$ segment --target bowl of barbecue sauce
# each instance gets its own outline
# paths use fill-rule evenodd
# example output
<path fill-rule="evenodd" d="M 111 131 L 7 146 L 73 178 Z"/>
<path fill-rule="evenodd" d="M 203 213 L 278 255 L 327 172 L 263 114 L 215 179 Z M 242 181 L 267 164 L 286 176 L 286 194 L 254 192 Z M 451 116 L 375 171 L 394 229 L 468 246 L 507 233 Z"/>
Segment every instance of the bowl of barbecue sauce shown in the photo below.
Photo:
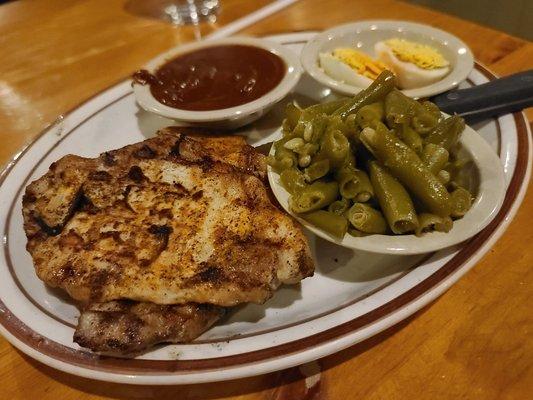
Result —
<path fill-rule="evenodd" d="M 277 43 L 255 38 L 235 37 L 225 39 L 193 43 L 175 48 L 150 61 L 145 67 L 133 74 L 133 87 L 138 104 L 145 110 L 180 122 L 186 125 L 233 129 L 247 124 L 261 117 L 275 104 L 284 98 L 297 84 L 301 74 L 301 67 L 297 56 L 288 49 Z"/>

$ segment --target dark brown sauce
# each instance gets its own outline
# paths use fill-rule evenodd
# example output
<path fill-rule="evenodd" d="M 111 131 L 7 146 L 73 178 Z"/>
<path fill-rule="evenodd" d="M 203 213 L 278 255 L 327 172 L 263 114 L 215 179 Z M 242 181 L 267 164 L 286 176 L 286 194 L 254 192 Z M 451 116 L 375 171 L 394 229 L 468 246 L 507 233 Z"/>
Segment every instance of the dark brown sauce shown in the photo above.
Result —
<path fill-rule="evenodd" d="M 178 56 L 164 64 L 153 74 L 145 70 L 137 71 L 133 76 L 134 81 L 143 85 L 149 84 L 152 95 L 160 102 L 170 107 L 187 110 L 198 111 L 217 110 L 236 106 L 256 100 L 270 91 L 279 84 L 286 72 L 286 65 L 280 57 L 264 49 L 252 46 L 240 45 L 223 45 L 205 48 Z"/>

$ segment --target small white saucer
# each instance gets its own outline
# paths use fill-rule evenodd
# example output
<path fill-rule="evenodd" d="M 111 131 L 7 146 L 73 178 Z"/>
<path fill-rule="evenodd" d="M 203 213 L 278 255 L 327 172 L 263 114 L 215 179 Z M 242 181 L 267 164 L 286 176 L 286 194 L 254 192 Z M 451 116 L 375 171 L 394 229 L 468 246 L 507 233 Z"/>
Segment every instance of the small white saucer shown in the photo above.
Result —
<path fill-rule="evenodd" d="M 179 46 L 168 51 L 153 59 L 142 68 L 152 73 L 169 60 L 183 54 L 203 48 L 222 45 L 244 45 L 253 46 L 265 49 L 279 56 L 287 66 L 285 75 L 279 84 L 269 92 L 255 100 L 241 105 L 229 108 L 205 111 L 192 111 L 173 108 L 161 103 L 152 95 L 149 85 L 143 85 L 134 82 L 133 87 L 137 102 L 145 110 L 177 121 L 182 125 L 198 126 L 211 128 L 234 129 L 253 122 L 269 111 L 271 107 L 284 98 L 298 83 L 302 71 L 298 56 L 285 46 L 269 40 L 247 37 L 233 37 L 224 39 L 197 42 Z"/>
<path fill-rule="evenodd" d="M 407 235 L 371 235 L 360 237 L 354 237 L 348 234 L 341 239 L 336 238 L 299 217 L 289 208 L 289 199 L 290 195 L 281 184 L 278 174 L 268 167 L 268 177 L 270 185 L 275 196 L 282 207 L 308 229 L 320 237 L 344 247 L 376 253 L 389 254 L 422 254 L 446 248 L 460 243 L 470 238 L 486 227 L 497 214 L 504 200 L 506 188 L 504 173 L 500 160 L 488 143 L 472 128 L 466 126 L 460 138 L 461 150 L 461 158 L 467 158 L 473 161 L 471 190 L 476 196 L 471 208 L 463 218 L 454 221 L 452 229 L 448 233 L 438 232 L 430 232 L 418 237 L 413 234 Z M 274 145 L 269 153 L 274 154 Z"/>
<path fill-rule="evenodd" d="M 352 47 L 375 58 L 374 46 L 377 42 L 396 37 L 429 45 L 439 50 L 450 63 L 451 67 L 450 73 L 436 83 L 423 87 L 402 91 L 407 95 L 414 98 L 422 98 L 432 96 L 446 91 L 455 87 L 466 78 L 473 68 L 474 62 L 473 54 L 466 44 L 450 33 L 425 25 L 403 21 L 387 20 L 370 20 L 338 26 L 320 33 L 307 43 L 301 54 L 301 61 L 304 68 L 314 79 L 340 93 L 347 95 L 354 95 L 364 88 L 350 85 L 329 77 L 319 66 L 318 57 L 320 53 L 329 52 L 340 47 Z"/>

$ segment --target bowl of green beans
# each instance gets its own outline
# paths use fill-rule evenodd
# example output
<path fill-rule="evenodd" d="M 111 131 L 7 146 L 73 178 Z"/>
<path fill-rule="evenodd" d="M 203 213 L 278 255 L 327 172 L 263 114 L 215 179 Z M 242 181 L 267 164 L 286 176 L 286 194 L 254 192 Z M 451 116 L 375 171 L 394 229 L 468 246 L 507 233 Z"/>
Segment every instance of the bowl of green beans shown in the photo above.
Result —
<path fill-rule="evenodd" d="M 352 97 L 301 108 L 295 103 L 288 104 L 279 139 L 274 142 L 268 158 L 268 178 L 274 194 L 282 207 L 315 234 L 345 247 L 378 253 L 417 254 L 439 250 L 465 241 L 483 229 L 497 213 L 505 196 L 506 185 L 500 160 L 486 141 L 457 115 L 449 116 L 441 112 L 436 105 L 428 101 L 417 101 L 405 95 L 396 88 L 394 75 L 385 70 L 370 86 Z"/>

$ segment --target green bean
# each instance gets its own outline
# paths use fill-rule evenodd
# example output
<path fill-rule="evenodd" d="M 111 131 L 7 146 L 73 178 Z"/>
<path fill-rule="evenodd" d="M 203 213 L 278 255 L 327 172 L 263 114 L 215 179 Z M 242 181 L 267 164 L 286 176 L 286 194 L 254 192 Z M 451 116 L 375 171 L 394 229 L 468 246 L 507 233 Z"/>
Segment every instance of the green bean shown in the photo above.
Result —
<path fill-rule="evenodd" d="M 352 236 L 357 237 L 362 237 L 367 235 L 365 233 L 358 230 L 354 228 L 350 227 L 349 226 L 347 233 Z"/>
<path fill-rule="evenodd" d="M 291 102 L 287 104 L 285 111 L 286 119 L 284 120 L 288 123 L 287 124 L 288 129 L 293 130 L 296 126 L 300 118 L 302 113 L 302 109 L 296 104 L 293 102 Z"/>
<path fill-rule="evenodd" d="M 374 196 L 373 188 L 367 175 L 364 171 L 359 170 L 349 164 L 344 166 L 335 172 L 335 178 L 339 184 L 340 195 L 348 199 L 355 199 L 361 202 L 365 202 Z"/>
<path fill-rule="evenodd" d="M 436 175 L 439 171 L 443 169 L 447 163 L 449 158 L 449 152 L 444 148 L 438 145 L 431 143 L 427 143 L 424 147 L 421 158 L 427 166 L 432 173 Z"/>
<path fill-rule="evenodd" d="M 438 124 L 439 120 L 441 114 L 435 115 L 435 113 L 429 110 L 425 107 L 417 103 L 417 107 L 415 107 L 415 114 L 412 119 L 411 122 L 412 127 L 421 135 L 426 135 Z"/>
<path fill-rule="evenodd" d="M 389 93 L 385 99 L 385 113 L 387 122 L 390 128 L 394 128 L 397 124 L 410 124 L 418 134 L 425 135 L 438 123 L 440 116 L 440 110 L 436 110 L 439 113 L 435 113 L 435 104 L 428 102 L 420 103 L 400 92 L 396 89 Z"/>
<path fill-rule="evenodd" d="M 339 130 L 327 130 L 321 140 L 320 145 L 320 149 L 317 155 L 317 160 L 328 159 L 331 167 L 335 168 L 341 165 L 345 159 L 350 149 L 348 140 Z"/>
<path fill-rule="evenodd" d="M 305 137 L 309 130 L 314 131 L 315 129 L 319 130 L 317 125 L 325 125 L 330 118 L 324 114 L 315 114 L 310 112 L 306 112 L 306 109 L 302 111 L 300 117 L 294 129 L 291 134 L 294 137 L 299 137 L 304 138 L 307 142 L 309 139 Z M 320 136 L 318 134 L 314 134 L 315 138 Z"/>
<path fill-rule="evenodd" d="M 369 127 L 375 130 L 382 129 L 388 130 L 388 127 L 381 121 L 373 120 Z"/>
<path fill-rule="evenodd" d="M 356 166 L 356 161 L 355 154 L 351 151 L 350 150 L 347 154 L 345 159 L 343 160 L 341 168 L 349 166 L 355 168 Z"/>
<path fill-rule="evenodd" d="M 306 185 L 303 173 L 295 168 L 288 168 L 281 172 L 280 176 L 280 180 L 283 186 L 289 193 L 293 194 L 298 191 L 302 190 Z"/>
<path fill-rule="evenodd" d="M 422 150 L 423 146 L 423 142 L 419 134 L 407 124 L 402 124 L 399 136 L 401 140 L 418 154 L 420 154 Z"/>
<path fill-rule="evenodd" d="M 346 232 L 348 227 L 348 221 L 344 216 L 338 215 L 327 211 L 321 210 L 310 212 L 311 213 L 302 214 L 301 217 L 313 225 L 325 231 L 330 234 L 339 239 L 343 238 Z"/>
<path fill-rule="evenodd" d="M 275 171 L 279 173 L 284 170 L 288 168 L 295 167 L 298 165 L 298 158 L 296 154 L 292 151 L 287 149 L 283 146 L 286 141 L 286 138 L 282 138 L 282 139 L 274 143 L 274 147 L 275 151 L 274 156 L 268 156 L 267 162 Z"/>
<path fill-rule="evenodd" d="M 279 171 L 282 171 L 279 168 L 279 163 L 275 156 L 273 155 L 268 155 L 266 159 L 266 161 L 267 165 L 271 166 L 275 171 L 279 173 Z"/>
<path fill-rule="evenodd" d="M 285 143 L 294 138 L 292 135 L 288 135 L 281 138 L 273 143 L 273 147 L 276 151 L 284 147 Z"/>
<path fill-rule="evenodd" d="M 332 115 L 340 115 L 344 120 L 349 114 L 356 113 L 362 106 L 382 100 L 395 86 L 395 78 L 393 73 L 387 70 L 385 70 L 374 80 L 370 86 L 357 94 L 344 105 L 338 108 Z"/>
<path fill-rule="evenodd" d="M 432 212 L 440 216 L 446 216 L 450 215 L 451 209 L 450 196 L 445 187 L 431 172 L 427 167 L 420 159 L 415 152 L 402 142 L 386 129 L 377 127 L 379 129 L 365 128 L 361 133 L 361 139 L 363 143 L 383 165 L 387 167 L 393 175 L 413 193 Z"/>
<path fill-rule="evenodd" d="M 332 116 L 328 117 L 328 122 L 326 130 L 332 130 L 341 132 L 344 136 L 347 136 L 348 132 L 348 127 L 341 118 L 340 116 Z"/>
<path fill-rule="evenodd" d="M 310 182 L 316 180 L 325 176 L 329 172 L 330 168 L 329 159 L 324 159 L 312 163 L 311 165 L 304 170 L 305 179 Z"/>
<path fill-rule="evenodd" d="M 415 232 L 416 236 L 421 236 L 424 232 L 437 231 L 446 233 L 450 231 L 453 226 L 453 220 L 449 217 L 440 217 L 436 215 L 428 213 L 421 213 L 418 217 L 419 225 Z"/>
<path fill-rule="evenodd" d="M 334 214 L 340 215 L 344 215 L 346 211 L 350 208 L 351 204 L 351 200 L 350 200 L 346 198 L 341 198 L 341 200 L 339 200 L 335 201 L 328 206 L 328 211 Z"/>
<path fill-rule="evenodd" d="M 461 133 L 464 129 L 465 125 L 464 121 L 461 117 L 454 115 L 439 122 L 426 138 L 426 142 L 436 144 L 448 150 L 456 143 Z"/>
<path fill-rule="evenodd" d="M 321 114 L 331 115 L 338 109 L 346 104 L 351 99 L 347 98 L 343 99 L 336 100 L 328 102 L 316 104 L 309 107 L 304 110 L 307 113 L 313 116 Z"/>
<path fill-rule="evenodd" d="M 396 234 L 402 234 L 416 230 L 418 227 L 418 221 L 416 212 L 412 201 L 408 193 L 399 181 L 395 178 L 381 165 L 376 161 L 372 161 L 368 164 L 371 182 L 373 186 L 380 206 L 392 231 Z"/>
<path fill-rule="evenodd" d="M 357 115 L 355 114 L 351 114 L 347 116 L 348 117 L 344 121 L 349 130 L 354 130 L 359 129 L 359 127 L 357 123 Z"/>
<path fill-rule="evenodd" d="M 386 119 L 388 126 L 392 128 L 399 124 L 409 124 L 415 112 L 416 101 L 406 96 L 398 90 L 394 89 L 389 92 L 385 98 L 384 107 Z"/>
<path fill-rule="evenodd" d="M 433 119 L 434 117 L 438 124 L 440 120 L 444 118 L 444 116 L 437 105 L 428 100 L 426 100 L 420 103 L 420 104 L 429 114 L 433 115 Z"/>
<path fill-rule="evenodd" d="M 294 149 L 293 151 L 301 157 L 302 156 L 307 156 L 305 155 L 313 156 L 317 153 L 319 148 L 318 144 L 312 143 L 306 143 L 301 146 Z"/>
<path fill-rule="evenodd" d="M 298 166 L 301 168 L 305 168 L 309 166 L 311 162 L 311 156 L 309 155 L 298 156 Z"/>
<path fill-rule="evenodd" d="M 363 106 L 357 111 L 356 116 L 356 121 L 361 128 L 364 128 L 370 125 L 375 120 L 379 121 L 383 119 L 384 115 L 384 109 L 383 102 L 376 102 L 371 104 Z"/>
<path fill-rule="evenodd" d="M 317 210 L 327 206 L 337 199 L 339 194 L 338 183 L 334 182 L 315 181 L 311 184 L 294 193 L 289 202 L 289 204 L 292 210 L 297 213 L 303 213 Z"/>
<path fill-rule="evenodd" d="M 457 159 L 455 160 L 450 160 L 444 165 L 443 169 L 449 172 L 452 180 L 458 177 L 459 173 L 470 163 L 470 161 L 465 159 Z"/>
<path fill-rule="evenodd" d="M 469 191 L 462 187 L 459 187 L 451 193 L 452 211 L 451 215 L 456 218 L 464 216 L 471 206 L 472 202 L 472 196 Z"/>
<path fill-rule="evenodd" d="M 357 194 L 355 198 L 358 202 L 366 202 L 370 200 L 370 199 L 374 197 L 374 189 L 366 172 L 362 170 L 356 169 L 355 171 L 355 175 L 357 179 Z"/>
<path fill-rule="evenodd" d="M 430 114 L 434 116 L 434 118 L 438 121 L 443 118 L 443 116 L 440 110 L 437 105 L 430 101 L 427 100 L 420 103 L 423 108 Z"/>
<path fill-rule="evenodd" d="M 450 179 L 451 177 L 449 172 L 445 170 L 440 170 L 436 175 L 440 182 L 444 185 L 448 184 L 450 181 Z"/>
<path fill-rule="evenodd" d="M 364 203 L 356 203 L 348 210 L 347 216 L 350 223 L 359 231 L 367 233 L 384 234 L 387 230 L 387 224 L 382 214 L 377 210 Z"/>
<path fill-rule="evenodd" d="M 288 135 L 292 132 L 294 128 L 290 126 L 290 124 L 286 118 L 282 121 L 282 134 L 283 136 Z"/>
<path fill-rule="evenodd" d="M 322 114 L 313 118 L 311 124 L 312 128 L 311 133 L 310 142 L 317 143 L 320 141 L 328 125 L 329 117 L 324 114 Z M 304 132 L 304 141 L 305 139 L 305 129 Z"/>
<path fill-rule="evenodd" d="M 282 134 L 283 132 L 283 139 L 288 138 L 300 137 L 303 138 L 303 133 L 306 125 L 305 121 L 299 120 L 296 125 L 292 130 L 290 129 L 283 129 Z"/>
<path fill-rule="evenodd" d="M 285 147 L 281 147 L 275 150 L 275 158 L 280 162 L 284 160 L 284 159 L 288 159 L 292 161 L 292 162 L 291 166 L 295 165 L 295 161 L 297 160 L 297 156 L 292 150 L 284 148 Z"/>
<path fill-rule="evenodd" d="M 346 128 L 346 136 L 349 140 L 351 144 L 354 148 L 360 144 L 359 135 L 361 130 L 356 120 L 356 114 L 350 114 L 344 121 Z"/>
<path fill-rule="evenodd" d="M 342 196 L 349 199 L 352 199 L 356 197 L 358 193 L 358 178 L 355 172 L 355 168 L 351 166 L 347 165 L 336 171 L 335 176 L 336 181 L 339 183 L 339 191 Z"/>

